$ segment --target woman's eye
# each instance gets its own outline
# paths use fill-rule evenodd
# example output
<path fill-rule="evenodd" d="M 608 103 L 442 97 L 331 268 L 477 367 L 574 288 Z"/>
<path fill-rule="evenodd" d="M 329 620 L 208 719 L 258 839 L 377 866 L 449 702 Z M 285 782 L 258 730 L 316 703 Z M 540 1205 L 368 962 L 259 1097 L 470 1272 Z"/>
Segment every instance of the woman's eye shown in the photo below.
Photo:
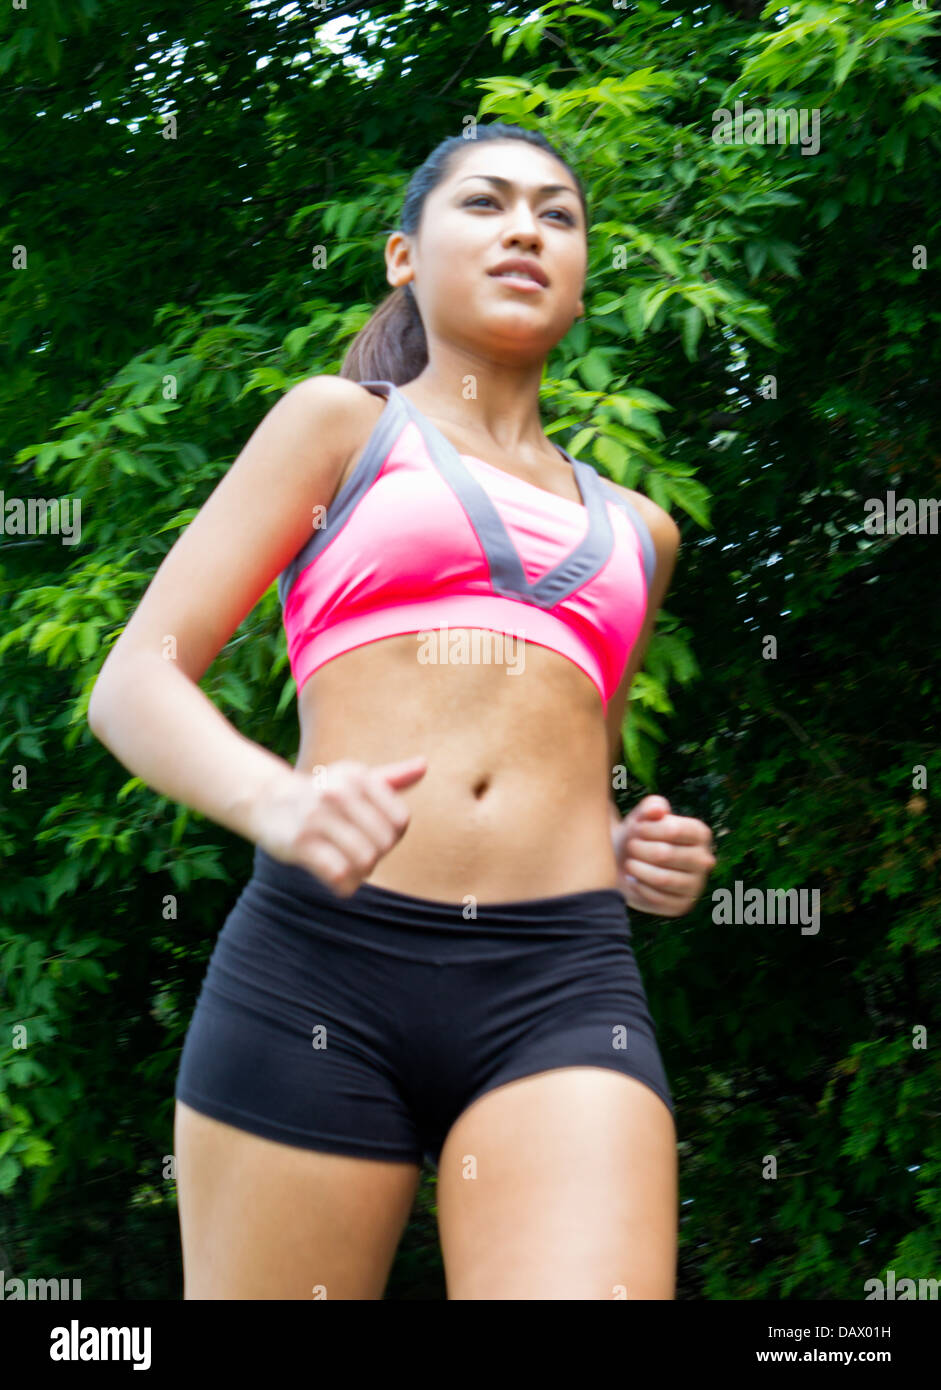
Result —
<path fill-rule="evenodd" d="M 470 198 L 465 200 L 463 206 L 471 206 L 482 201 L 495 205 L 495 199 L 490 195 L 475 195 Z M 564 209 L 558 208 L 547 210 L 550 212 L 560 213 L 565 221 L 571 225 L 575 225 L 575 220 L 571 213 Z"/>

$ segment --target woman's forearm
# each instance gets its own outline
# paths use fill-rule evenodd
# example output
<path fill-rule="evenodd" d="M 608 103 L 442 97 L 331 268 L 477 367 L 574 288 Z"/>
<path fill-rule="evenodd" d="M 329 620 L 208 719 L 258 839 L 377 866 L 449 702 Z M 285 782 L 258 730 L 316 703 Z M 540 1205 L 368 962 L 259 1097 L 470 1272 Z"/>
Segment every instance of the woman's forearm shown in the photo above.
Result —
<path fill-rule="evenodd" d="M 283 776 L 294 772 L 292 765 L 240 734 L 201 690 L 173 662 L 138 654 L 109 670 L 106 681 L 93 690 L 88 723 L 96 737 L 130 771 L 159 793 L 200 813 L 253 842 L 254 811 L 258 794 Z"/>

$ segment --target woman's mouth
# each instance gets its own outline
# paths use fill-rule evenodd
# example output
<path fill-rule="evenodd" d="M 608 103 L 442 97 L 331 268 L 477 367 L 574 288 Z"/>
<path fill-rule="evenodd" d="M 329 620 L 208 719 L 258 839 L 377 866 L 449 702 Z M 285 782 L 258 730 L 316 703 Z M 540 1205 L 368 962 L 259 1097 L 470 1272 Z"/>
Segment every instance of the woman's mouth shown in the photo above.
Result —
<path fill-rule="evenodd" d="M 495 273 L 491 272 L 491 278 L 497 279 L 506 284 L 509 288 L 527 292 L 542 292 L 545 287 L 528 275 L 514 271 L 507 272 Z"/>

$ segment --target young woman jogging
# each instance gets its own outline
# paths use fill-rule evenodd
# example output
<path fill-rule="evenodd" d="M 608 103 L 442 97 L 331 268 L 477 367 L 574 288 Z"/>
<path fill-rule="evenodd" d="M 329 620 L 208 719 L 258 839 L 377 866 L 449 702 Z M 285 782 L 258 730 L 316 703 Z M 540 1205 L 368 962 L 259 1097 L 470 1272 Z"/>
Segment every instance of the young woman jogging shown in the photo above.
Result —
<path fill-rule="evenodd" d="M 441 142 L 414 175 L 384 257 L 393 291 L 352 344 L 339 376 L 311 377 L 276 403 L 161 566 L 99 675 L 88 715 L 95 734 L 121 762 L 158 791 L 205 814 L 256 844 L 253 873 L 218 935 L 182 1051 L 176 1090 L 175 1148 L 186 1299 L 381 1299 L 425 1159 L 437 1164 L 437 1212 L 449 1299 L 672 1299 L 677 1238 L 677 1162 L 672 1100 L 632 948 L 627 907 L 674 918 L 693 906 L 714 863 L 710 828 L 649 796 L 622 822 L 610 794 L 626 701 L 670 580 L 680 532 L 666 512 L 549 442 L 540 426 L 539 389 L 545 359 L 583 309 L 588 215 L 579 179 L 540 134 L 498 124 Z M 298 699 L 301 742 L 294 766 L 240 735 L 197 687 L 214 658 L 276 577 Z"/>

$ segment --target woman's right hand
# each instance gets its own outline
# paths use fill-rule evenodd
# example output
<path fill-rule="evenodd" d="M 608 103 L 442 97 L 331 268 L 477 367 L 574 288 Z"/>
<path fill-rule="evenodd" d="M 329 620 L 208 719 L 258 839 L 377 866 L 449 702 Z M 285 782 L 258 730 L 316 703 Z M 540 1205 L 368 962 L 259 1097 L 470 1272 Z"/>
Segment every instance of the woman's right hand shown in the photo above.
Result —
<path fill-rule="evenodd" d="M 340 897 L 351 895 L 380 859 L 398 843 L 410 823 L 410 808 L 397 792 L 416 783 L 427 772 L 427 761 L 422 754 L 405 760 L 373 766 L 348 760 L 337 761 L 304 773 L 293 769 L 268 787 L 256 803 L 252 839 L 278 861 L 300 865 Z"/>

